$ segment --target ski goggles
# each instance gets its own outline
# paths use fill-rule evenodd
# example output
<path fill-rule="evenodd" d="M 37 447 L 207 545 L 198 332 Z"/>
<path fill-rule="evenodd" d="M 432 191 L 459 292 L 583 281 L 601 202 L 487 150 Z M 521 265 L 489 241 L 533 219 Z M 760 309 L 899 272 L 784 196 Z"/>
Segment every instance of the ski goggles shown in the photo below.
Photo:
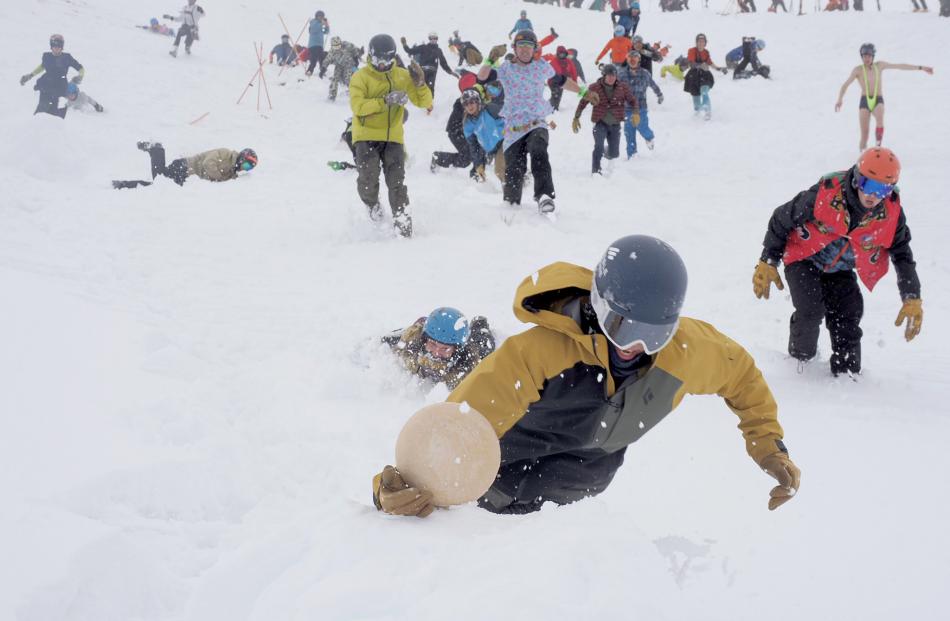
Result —
<path fill-rule="evenodd" d="M 890 184 L 878 181 L 862 175 L 857 175 L 856 180 L 856 187 L 865 194 L 872 195 L 881 199 L 888 197 L 893 191 L 895 184 Z"/>
<path fill-rule="evenodd" d="M 521 40 L 514 43 L 515 47 L 529 47 L 533 49 L 537 46 L 534 41 L 528 40 Z"/>
<path fill-rule="evenodd" d="M 60 39 L 50 39 L 50 49 L 63 49 L 64 45 L 64 40 Z"/>
<path fill-rule="evenodd" d="M 373 66 L 377 68 L 385 67 L 385 69 L 390 68 L 393 64 L 395 60 L 394 56 L 380 56 L 370 55 L 370 61 Z"/>
<path fill-rule="evenodd" d="M 256 167 L 257 162 L 256 158 L 247 157 L 239 163 L 239 168 L 243 171 L 249 171 Z"/>
<path fill-rule="evenodd" d="M 595 284 L 591 291 L 590 301 L 603 331 L 608 340 L 614 345 L 623 350 L 628 350 L 637 345 L 641 346 L 647 354 L 652 355 L 664 348 L 670 341 L 677 330 L 679 321 L 678 316 L 672 323 L 662 324 L 653 324 L 628 318 L 613 310 L 606 300 L 602 298 Z"/>

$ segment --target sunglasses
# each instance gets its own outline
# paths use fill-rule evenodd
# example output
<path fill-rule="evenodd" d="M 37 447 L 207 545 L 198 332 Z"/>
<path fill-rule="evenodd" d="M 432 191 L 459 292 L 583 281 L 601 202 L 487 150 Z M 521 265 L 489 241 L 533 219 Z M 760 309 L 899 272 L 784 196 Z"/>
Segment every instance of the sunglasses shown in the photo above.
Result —
<path fill-rule="evenodd" d="M 895 184 L 889 184 L 872 179 L 862 175 L 858 175 L 856 180 L 858 189 L 865 194 L 872 195 L 881 199 L 888 197 L 893 191 Z"/>

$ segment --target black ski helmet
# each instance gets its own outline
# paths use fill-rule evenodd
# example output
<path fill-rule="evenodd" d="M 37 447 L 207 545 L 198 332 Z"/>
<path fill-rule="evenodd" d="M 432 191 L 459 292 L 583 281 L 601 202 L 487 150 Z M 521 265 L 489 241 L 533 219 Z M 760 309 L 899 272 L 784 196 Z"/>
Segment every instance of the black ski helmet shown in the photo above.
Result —
<path fill-rule="evenodd" d="M 396 46 L 393 37 L 387 34 L 378 34 L 371 38 L 368 46 L 368 50 L 370 61 L 374 68 L 381 71 L 387 71 L 392 67 L 395 62 L 396 52 Z"/>
<path fill-rule="evenodd" d="M 860 48 L 860 56 L 868 55 L 872 56 L 872 58 L 876 56 L 876 49 L 874 43 L 863 43 Z"/>
<path fill-rule="evenodd" d="M 323 10 L 317 10 L 315 13 L 315 19 L 320 20 L 325 18 L 325 14 Z"/>
<path fill-rule="evenodd" d="M 654 354 L 665 346 L 676 332 L 687 287 L 687 272 L 683 261 L 671 246 L 659 239 L 644 235 L 630 235 L 617 240 L 610 245 L 595 269 L 590 299 L 599 323 L 609 341 L 623 350 L 640 343 L 648 354 Z"/>
<path fill-rule="evenodd" d="M 516 33 L 512 42 L 512 47 L 516 48 L 520 42 L 531 41 L 536 49 L 538 46 L 538 41 L 537 37 L 533 31 L 525 29 L 526 30 L 521 30 Z"/>

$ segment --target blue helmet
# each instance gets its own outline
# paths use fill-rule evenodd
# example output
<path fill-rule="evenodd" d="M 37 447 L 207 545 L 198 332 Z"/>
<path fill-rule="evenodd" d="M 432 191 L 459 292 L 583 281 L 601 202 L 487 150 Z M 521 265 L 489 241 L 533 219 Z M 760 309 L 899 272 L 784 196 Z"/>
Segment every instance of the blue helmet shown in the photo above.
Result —
<path fill-rule="evenodd" d="M 625 34 L 626 30 L 623 25 L 617 25 L 614 29 L 614 35 L 617 36 L 621 36 Z"/>
<path fill-rule="evenodd" d="M 154 27 L 159 25 L 159 21 L 157 18 L 153 17 L 150 20 L 150 25 Z"/>
<path fill-rule="evenodd" d="M 764 40 L 760 39 L 756 39 L 756 41 L 755 45 L 758 51 L 760 51 L 764 50 L 766 46 L 766 42 Z"/>
<path fill-rule="evenodd" d="M 67 86 L 66 93 L 68 98 L 72 99 L 78 96 L 79 91 L 78 86 L 74 83 L 70 82 Z"/>
<path fill-rule="evenodd" d="M 470 335 L 470 329 L 468 319 L 457 309 L 449 307 L 441 307 L 432 311 L 427 318 L 423 328 L 424 333 L 430 338 L 444 344 L 461 346 L 466 344 Z"/>

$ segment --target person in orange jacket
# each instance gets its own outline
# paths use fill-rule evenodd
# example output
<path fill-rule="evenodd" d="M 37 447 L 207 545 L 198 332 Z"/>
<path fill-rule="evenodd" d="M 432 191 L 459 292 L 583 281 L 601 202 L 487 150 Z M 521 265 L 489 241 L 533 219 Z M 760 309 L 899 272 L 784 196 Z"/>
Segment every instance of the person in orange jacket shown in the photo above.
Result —
<path fill-rule="evenodd" d="M 615 36 L 607 42 L 603 49 L 594 61 L 599 64 L 601 60 L 609 51 L 611 62 L 616 65 L 620 65 L 625 61 L 627 54 L 632 47 L 632 40 L 624 34 L 625 31 L 623 26 L 617 25 L 614 30 Z"/>

